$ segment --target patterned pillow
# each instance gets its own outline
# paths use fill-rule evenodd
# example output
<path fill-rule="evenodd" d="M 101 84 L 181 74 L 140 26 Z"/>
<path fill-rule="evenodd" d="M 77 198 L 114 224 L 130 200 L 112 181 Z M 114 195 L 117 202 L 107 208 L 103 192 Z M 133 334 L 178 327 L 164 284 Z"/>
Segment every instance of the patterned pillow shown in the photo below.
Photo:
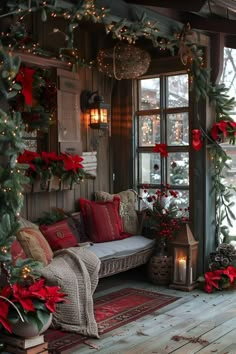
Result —
<path fill-rule="evenodd" d="M 76 238 L 72 232 L 66 220 L 67 219 L 60 221 L 51 225 L 42 225 L 41 224 L 40 229 L 51 247 L 52 250 L 54 251 L 75 246 L 79 246 Z"/>
<path fill-rule="evenodd" d="M 137 194 L 132 190 L 127 190 L 121 192 L 117 194 L 112 194 L 105 192 L 101 191 L 95 192 L 95 200 L 100 201 L 106 201 L 111 200 L 115 197 L 113 196 L 118 196 L 120 199 L 120 213 L 123 223 L 123 229 L 124 231 L 133 235 L 137 235 L 140 234 L 140 226 L 137 213 L 135 209 L 135 204 L 137 200 Z"/>
<path fill-rule="evenodd" d="M 19 259 L 23 259 L 27 258 L 27 257 L 21 245 L 18 240 L 16 240 L 12 243 L 11 247 L 11 251 L 12 261 L 13 265 L 15 265 L 17 260 Z"/>
<path fill-rule="evenodd" d="M 52 249 L 50 247 L 48 243 L 39 229 L 30 228 L 28 227 L 29 228 L 24 228 L 20 230 L 17 234 L 17 238 L 27 257 L 41 262 L 45 265 L 48 265 L 51 261 L 53 257 Z"/>
<path fill-rule="evenodd" d="M 110 241 L 122 239 L 130 236 L 130 234 L 124 233 L 122 231 L 122 224 L 121 219 L 119 215 L 119 209 L 120 199 L 115 197 L 113 201 L 101 202 L 96 202 L 80 198 L 79 202 L 84 220 L 85 226 L 86 231 L 90 240 L 97 243 Z"/>

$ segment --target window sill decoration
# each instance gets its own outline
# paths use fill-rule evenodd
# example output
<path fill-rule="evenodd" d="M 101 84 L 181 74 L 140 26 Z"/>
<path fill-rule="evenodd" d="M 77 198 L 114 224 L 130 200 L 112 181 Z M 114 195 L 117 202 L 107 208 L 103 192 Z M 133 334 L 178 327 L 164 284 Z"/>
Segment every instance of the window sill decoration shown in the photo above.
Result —
<path fill-rule="evenodd" d="M 81 163 L 83 160 L 83 158 L 77 155 L 72 155 L 65 153 L 61 153 L 58 155 L 54 152 L 45 152 L 39 153 L 27 150 L 24 150 L 24 152 L 18 156 L 18 163 L 24 165 L 24 167 L 29 166 L 26 171 L 26 175 L 30 180 L 33 185 L 33 190 L 34 192 L 42 190 L 46 191 L 50 186 L 49 182 L 54 183 L 54 188 L 50 188 L 57 191 L 60 187 L 59 184 L 61 182 L 68 185 L 68 188 L 72 189 L 73 185 L 80 183 L 83 179 L 91 177 L 89 173 L 85 172 Z M 38 190 L 34 187 L 39 185 Z"/>

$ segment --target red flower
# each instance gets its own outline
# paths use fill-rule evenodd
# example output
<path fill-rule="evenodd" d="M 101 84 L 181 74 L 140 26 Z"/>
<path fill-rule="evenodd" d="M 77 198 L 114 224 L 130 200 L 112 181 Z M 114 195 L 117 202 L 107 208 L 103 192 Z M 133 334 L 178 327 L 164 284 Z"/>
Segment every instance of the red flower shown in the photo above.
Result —
<path fill-rule="evenodd" d="M 27 288 L 23 287 L 16 283 L 12 286 L 14 299 L 11 301 L 15 302 L 19 302 L 24 309 L 28 311 L 35 311 L 35 310 L 32 299 L 32 293 Z"/>
<path fill-rule="evenodd" d="M 225 120 L 223 120 L 219 122 L 214 124 L 212 127 L 211 131 L 211 135 L 214 140 L 217 140 L 219 134 L 223 133 L 223 134 L 226 138 L 229 134 L 230 133 L 234 133 L 234 136 L 236 136 L 236 122 Z"/>
<path fill-rule="evenodd" d="M 20 154 L 17 159 L 19 164 L 28 164 L 32 170 L 36 171 L 36 169 L 35 165 L 32 161 L 36 158 L 40 158 L 40 154 L 37 153 L 32 151 L 26 150 L 24 150 L 23 154 Z"/>
<path fill-rule="evenodd" d="M 55 312 L 56 308 L 55 304 L 59 302 L 65 301 L 64 297 L 66 295 L 58 291 L 61 289 L 57 286 L 45 286 L 44 283 L 44 279 L 41 279 L 41 280 L 29 287 L 29 289 L 35 297 L 45 301 L 45 305 L 48 309 L 51 312 Z"/>
<path fill-rule="evenodd" d="M 205 286 L 204 288 L 206 292 L 211 293 L 213 290 L 213 288 L 219 289 L 219 285 L 218 282 L 221 278 L 221 273 L 223 273 L 219 271 L 215 271 L 213 272 L 206 272 L 204 276 L 205 276 Z"/>
<path fill-rule="evenodd" d="M 61 154 L 63 158 L 64 167 L 66 171 L 68 171 L 72 170 L 73 172 L 77 172 L 77 169 L 82 169 L 83 167 L 84 166 L 79 163 L 84 159 L 77 155 Z"/>
<path fill-rule="evenodd" d="M 57 155 L 55 152 L 42 152 L 41 155 L 42 158 L 48 166 L 50 164 L 50 162 L 54 161 L 58 161 L 62 160 L 62 157 Z"/>
<path fill-rule="evenodd" d="M 167 144 L 156 144 L 152 151 L 155 152 L 160 153 L 161 157 L 167 157 L 168 155 L 167 148 Z"/>
<path fill-rule="evenodd" d="M 236 277 L 236 268 L 235 268 L 232 266 L 228 266 L 227 268 L 223 269 L 222 274 L 226 275 L 226 277 L 227 275 L 230 281 L 230 283 L 234 283 L 233 282 Z"/>

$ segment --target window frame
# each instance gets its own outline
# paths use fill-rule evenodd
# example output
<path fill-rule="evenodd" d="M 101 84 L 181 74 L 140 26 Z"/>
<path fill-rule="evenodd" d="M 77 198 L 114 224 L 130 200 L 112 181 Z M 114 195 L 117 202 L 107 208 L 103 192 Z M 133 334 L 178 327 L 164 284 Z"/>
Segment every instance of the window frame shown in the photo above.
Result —
<path fill-rule="evenodd" d="M 144 110 L 138 109 L 138 105 L 140 97 L 140 88 L 139 81 L 144 79 L 159 78 L 184 74 L 188 74 L 187 70 L 183 70 L 183 68 L 177 68 L 173 72 L 173 69 L 160 71 L 155 74 L 155 70 L 152 74 L 143 76 L 135 80 L 133 88 L 134 96 L 134 127 L 133 125 L 134 133 L 133 147 L 134 165 L 134 185 L 138 192 L 143 185 L 143 183 L 139 183 L 139 153 L 151 152 L 155 145 L 147 146 L 140 146 L 139 141 L 139 117 L 146 115 L 160 115 L 160 120 L 164 115 L 165 119 L 165 127 L 161 129 L 161 137 L 161 143 L 166 142 L 167 140 L 167 115 L 174 113 L 188 113 L 189 133 L 189 145 L 169 145 L 167 150 L 169 153 L 176 152 L 186 152 L 189 156 L 189 185 L 170 185 L 174 189 L 188 191 L 189 195 L 189 206 L 190 210 L 189 215 L 191 221 L 193 218 L 193 161 L 192 157 L 193 151 L 191 145 L 191 136 L 193 115 L 192 108 L 193 99 L 190 88 L 190 77 L 189 80 L 189 92 L 188 107 L 166 107 L 165 97 L 163 95 L 163 85 L 160 81 L 160 108 L 156 109 Z M 161 182 L 153 184 L 149 184 L 149 188 L 158 189 L 160 188 L 162 183 L 167 184 L 168 174 L 167 176 L 168 165 L 166 159 L 161 159 Z M 162 140 L 164 135 L 165 142 Z M 164 110 L 162 107 L 164 101 Z"/>

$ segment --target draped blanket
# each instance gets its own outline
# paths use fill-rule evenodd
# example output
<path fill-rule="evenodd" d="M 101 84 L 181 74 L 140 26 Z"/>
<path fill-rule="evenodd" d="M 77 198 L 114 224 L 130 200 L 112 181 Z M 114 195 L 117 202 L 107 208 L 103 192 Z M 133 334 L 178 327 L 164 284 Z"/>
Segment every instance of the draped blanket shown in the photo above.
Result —
<path fill-rule="evenodd" d="M 46 280 L 48 285 L 56 285 L 61 287 L 61 291 L 66 294 L 67 302 L 57 304 L 56 312 L 53 315 L 53 327 L 63 329 L 61 330 L 77 332 L 81 334 L 95 337 L 99 337 L 97 325 L 94 315 L 93 298 L 93 294 L 97 286 L 99 277 L 98 274 L 100 267 L 100 261 L 95 254 L 90 251 L 85 247 L 73 247 L 61 250 L 56 252 L 54 258 L 50 264 L 42 269 L 41 274 Z"/>

